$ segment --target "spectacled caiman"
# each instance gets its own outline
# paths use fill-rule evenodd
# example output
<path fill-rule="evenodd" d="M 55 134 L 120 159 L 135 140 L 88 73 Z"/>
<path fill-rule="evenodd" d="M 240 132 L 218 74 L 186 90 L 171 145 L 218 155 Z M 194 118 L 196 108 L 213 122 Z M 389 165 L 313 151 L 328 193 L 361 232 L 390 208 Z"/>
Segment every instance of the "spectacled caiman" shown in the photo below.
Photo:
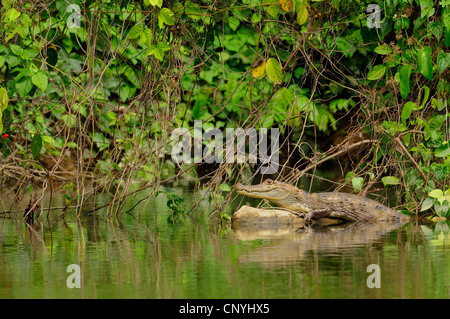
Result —
<path fill-rule="evenodd" d="M 240 183 L 236 184 L 235 188 L 238 193 L 249 197 L 265 199 L 280 207 L 287 209 L 294 213 L 303 217 L 309 222 L 323 217 L 343 219 L 347 221 L 365 222 L 378 221 L 389 221 L 394 222 L 405 223 L 411 219 L 407 216 L 381 204 L 374 200 L 353 194 L 348 193 L 336 192 L 309 193 L 286 183 L 275 181 L 269 179 L 258 185 L 244 185 Z"/>

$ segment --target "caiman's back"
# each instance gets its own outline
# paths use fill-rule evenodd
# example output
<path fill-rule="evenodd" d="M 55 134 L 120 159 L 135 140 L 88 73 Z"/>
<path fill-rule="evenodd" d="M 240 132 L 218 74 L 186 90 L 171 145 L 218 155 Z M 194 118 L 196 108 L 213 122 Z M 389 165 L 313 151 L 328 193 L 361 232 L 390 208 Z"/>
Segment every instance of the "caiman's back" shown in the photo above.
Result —
<path fill-rule="evenodd" d="M 348 220 L 361 221 L 395 221 L 404 222 L 409 220 L 409 217 L 401 213 L 395 211 L 388 207 L 381 204 L 374 200 L 353 194 L 337 192 L 326 192 L 322 193 L 315 193 L 331 210 L 329 217 L 343 218 Z"/>

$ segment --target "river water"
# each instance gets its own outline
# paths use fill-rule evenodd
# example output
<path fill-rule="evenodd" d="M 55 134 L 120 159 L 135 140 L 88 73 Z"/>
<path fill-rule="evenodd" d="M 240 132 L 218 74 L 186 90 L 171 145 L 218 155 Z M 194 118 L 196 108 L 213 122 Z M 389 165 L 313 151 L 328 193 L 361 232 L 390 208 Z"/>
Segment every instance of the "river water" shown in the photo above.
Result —
<path fill-rule="evenodd" d="M 376 226 L 316 228 L 310 227 L 299 230 L 265 230 L 261 231 L 215 227 L 188 217 L 176 225 L 167 221 L 172 211 L 167 207 L 165 195 L 161 194 L 156 198 L 134 208 L 131 215 L 125 214 L 119 218 L 106 217 L 103 210 L 91 215 L 84 215 L 78 220 L 70 213 L 62 220 L 56 211 L 44 216 L 31 228 L 20 218 L 16 221 L 9 216 L 0 216 L 0 298 L 307 298 L 450 298 L 450 234 L 448 221 L 419 225 L 413 221 L 394 230 Z M 74 273 L 70 265 L 80 266 L 80 288 L 68 288 L 68 278 Z M 11 196 L 3 193 L 0 203 L 1 211 L 8 206 Z M 175 189 L 178 194 L 188 199 L 193 193 L 186 188 Z M 62 194 L 53 194 L 54 206 L 63 205 Z M 130 208 L 141 198 L 142 194 L 130 199 Z M 375 282 L 379 287 L 370 288 Z"/>

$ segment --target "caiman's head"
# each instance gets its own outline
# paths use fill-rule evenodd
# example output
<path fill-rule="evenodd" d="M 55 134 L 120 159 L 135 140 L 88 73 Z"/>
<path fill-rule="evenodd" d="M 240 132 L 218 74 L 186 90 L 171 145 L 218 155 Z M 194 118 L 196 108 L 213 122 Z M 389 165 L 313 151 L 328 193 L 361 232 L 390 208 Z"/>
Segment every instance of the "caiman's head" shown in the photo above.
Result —
<path fill-rule="evenodd" d="M 235 189 L 237 193 L 243 195 L 254 198 L 258 198 L 265 199 L 271 201 L 275 201 L 284 199 L 290 195 L 296 194 L 299 190 L 299 189 L 286 183 L 271 180 L 267 178 L 263 183 L 256 185 L 244 185 L 240 183 L 235 185 Z"/>

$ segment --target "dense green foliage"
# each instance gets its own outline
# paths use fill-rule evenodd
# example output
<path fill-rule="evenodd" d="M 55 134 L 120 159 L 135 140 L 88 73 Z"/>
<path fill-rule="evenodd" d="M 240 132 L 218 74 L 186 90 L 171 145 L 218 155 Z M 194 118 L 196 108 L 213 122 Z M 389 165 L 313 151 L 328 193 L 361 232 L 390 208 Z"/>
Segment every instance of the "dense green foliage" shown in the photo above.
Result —
<path fill-rule="evenodd" d="M 285 157 L 295 159 L 291 166 L 297 179 L 307 170 L 328 157 L 334 160 L 344 151 L 364 147 L 342 170 L 356 191 L 366 192 L 379 182 L 401 194 L 405 209 L 426 211 L 432 209 L 440 216 L 449 216 L 450 131 L 448 110 L 450 61 L 450 0 L 412 0 L 373 1 L 381 8 L 379 29 L 367 27 L 374 17 L 366 10 L 372 1 L 247 0 L 145 1 L 72 1 L 58 0 L 47 3 L 2 0 L 0 28 L 1 32 L 0 57 L 0 113 L 1 149 L 0 170 L 5 177 L 21 177 L 25 172 L 34 178 L 60 177 L 57 163 L 70 162 L 76 171 L 78 190 L 88 172 L 95 171 L 99 185 L 109 186 L 112 181 L 126 195 L 132 180 L 144 180 L 146 186 L 156 187 L 161 181 L 193 173 L 193 164 L 177 167 L 170 159 L 172 129 L 180 127 L 193 129 L 193 120 L 203 120 L 203 128 L 281 128 Z M 216 192 L 229 193 L 228 183 L 258 167 L 223 164 L 215 167 L 211 176 Z M 213 200 L 220 208 L 227 198 L 214 196 Z M 340 143 L 333 142 L 332 136 L 341 136 Z"/>

